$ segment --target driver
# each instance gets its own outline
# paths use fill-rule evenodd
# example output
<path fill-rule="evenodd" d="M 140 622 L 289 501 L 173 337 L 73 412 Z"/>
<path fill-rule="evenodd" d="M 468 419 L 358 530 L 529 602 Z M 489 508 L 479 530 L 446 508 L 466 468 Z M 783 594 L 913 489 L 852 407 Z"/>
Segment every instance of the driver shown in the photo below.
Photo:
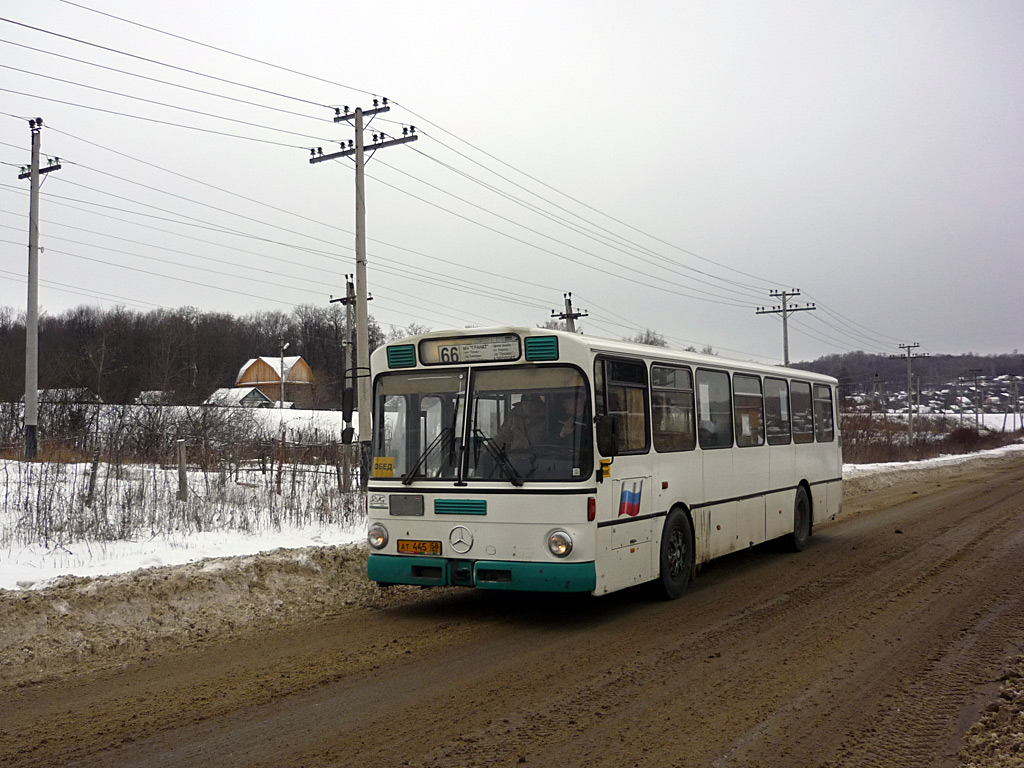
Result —
<path fill-rule="evenodd" d="M 526 451 L 544 443 L 547 432 L 547 425 L 544 402 L 538 393 L 525 393 L 519 403 L 514 406 L 495 434 L 494 439 L 498 446 L 507 451 Z"/>

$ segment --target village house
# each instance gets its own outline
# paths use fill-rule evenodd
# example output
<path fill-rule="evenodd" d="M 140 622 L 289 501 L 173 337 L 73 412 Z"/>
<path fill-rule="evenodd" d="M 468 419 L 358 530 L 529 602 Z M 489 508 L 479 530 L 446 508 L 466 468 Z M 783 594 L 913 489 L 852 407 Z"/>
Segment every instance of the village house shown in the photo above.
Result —
<path fill-rule="evenodd" d="M 204 401 L 203 405 L 208 405 L 228 407 L 242 407 L 265 408 L 275 407 L 275 402 L 256 387 L 231 387 L 217 389 Z M 285 405 L 290 408 L 290 403 Z"/>
<path fill-rule="evenodd" d="M 286 406 L 290 403 L 299 408 L 311 408 L 313 401 L 313 389 L 314 377 L 310 367 L 301 356 L 282 357 L 262 356 L 247 361 L 241 368 L 236 379 L 236 387 L 254 387 L 275 403 L 280 403 L 282 396 L 282 379 L 284 384 L 284 399 Z"/>

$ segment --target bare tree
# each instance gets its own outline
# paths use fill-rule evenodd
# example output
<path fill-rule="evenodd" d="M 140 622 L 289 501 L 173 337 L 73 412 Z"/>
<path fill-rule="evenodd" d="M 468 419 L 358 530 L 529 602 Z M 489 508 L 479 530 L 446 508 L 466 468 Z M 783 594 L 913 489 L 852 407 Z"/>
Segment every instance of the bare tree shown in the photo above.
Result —
<path fill-rule="evenodd" d="M 667 347 L 668 343 L 662 335 L 650 329 L 646 329 L 627 340 L 636 343 L 660 347 Z"/>

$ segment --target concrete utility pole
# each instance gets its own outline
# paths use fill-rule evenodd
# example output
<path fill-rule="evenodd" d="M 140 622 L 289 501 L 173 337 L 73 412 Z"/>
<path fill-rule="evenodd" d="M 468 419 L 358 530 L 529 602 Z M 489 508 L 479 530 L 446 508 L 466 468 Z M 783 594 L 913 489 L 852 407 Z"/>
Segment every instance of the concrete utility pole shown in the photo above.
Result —
<path fill-rule="evenodd" d="M 347 444 L 351 439 L 351 412 L 348 407 L 351 395 L 346 393 L 354 390 L 357 383 L 356 368 L 352 360 L 352 352 L 354 347 L 353 330 L 353 318 L 356 302 L 356 295 L 355 286 L 351 279 L 351 275 L 346 274 L 346 296 L 338 298 L 331 297 L 330 303 L 340 303 L 346 308 L 346 317 L 345 338 L 343 344 L 343 348 L 345 352 L 345 367 L 342 373 L 343 395 L 343 401 L 346 405 L 344 414 L 345 428 L 345 437 L 343 441 Z M 373 300 L 371 295 L 367 300 Z M 351 377 L 351 384 L 347 383 Z"/>
<path fill-rule="evenodd" d="M 566 321 L 567 331 L 575 333 L 576 331 L 575 320 L 589 315 L 586 311 L 573 311 L 572 302 L 572 294 L 570 292 L 564 294 L 565 307 L 564 312 L 551 311 L 551 318 L 558 318 Z"/>
<path fill-rule="evenodd" d="M 284 353 L 290 345 L 290 342 L 285 342 L 283 336 L 280 339 L 280 408 L 284 410 L 285 394 L 285 380 Z"/>
<path fill-rule="evenodd" d="M 788 299 L 800 295 L 798 288 L 791 291 L 770 291 L 770 297 L 782 300 L 781 308 L 777 306 L 770 309 L 763 307 L 758 308 L 756 314 L 780 314 L 782 318 L 783 330 L 783 341 L 784 365 L 788 366 L 790 362 L 789 355 L 788 328 L 788 316 L 794 312 L 801 311 L 811 311 L 817 309 L 813 303 L 802 306 L 796 305 L 788 306 Z"/>
<path fill-rule="evenodd" d="M 358 404 L 361 472 L 361 486 L 365 490 L 368 480 L 368 472 L 371 449 L 370 445 L 372 398 L 370 386 L 366 263 L 365 236 L 365 185 L 364 178 L 365 152 L 363 132 L 364 127 L 363 118 L 391 110 L 386 99 L 374 99 L 372 109 L 364 110 L 358 108 L 351 114 L 348 107 L 344 107 L 344 114 L 336 110 L 335 122 L 354 121 L 355 135 L 355 146 L 349 141 L 349 148 L 337 152 L 324 154 L 321 148 L 313 149 L 310 164 L 355 155 L 356 240 L 356 296 Z M 368 148 L 372 151 L 417 140 L 414 125 L 403 129 L 403 138 L 388 138 L 383 132 L 373 135 L 373 144 Z"/>
<path fill-rule="evenodd" d="M 913 411 L 912 407 L 913 395 L 913 383 L 911 362 L 913 358 L 918 356 L 912 354 L 912 350 L 921 346 L 918 343 L 904 345 L 900 343 L 899 348 L 906 350 L 908 383 L 907 388 L 907 411 L 908 433 L 908 445 L 912 443 L 913 435 Z"/>
<path fill-rule="evenodd" d="M 18 179 L 30 179 L 29 246 L 28 265 L 28 288 L 26 322 L 25 407 L 25 461 L 35 460 L 38 449 L 38 238 L 40 176 L 46 173 L 60 169 L 59 158 L 48 160 L 48 166 L 40 169 L 40 154 L 42 118 L 29 120 L 31 136 L 31 166 L 27 169 L 23 168 Z"/>
<path fill-rule="evenodd" d="M 983 369 L 979 368 L 968 369 L 974 376 L 975 398 L 976 422 L 976 429 L 980 428 L 982 420 L 982 399 L 979 381 L 979 374 L 983 372 Z"/>

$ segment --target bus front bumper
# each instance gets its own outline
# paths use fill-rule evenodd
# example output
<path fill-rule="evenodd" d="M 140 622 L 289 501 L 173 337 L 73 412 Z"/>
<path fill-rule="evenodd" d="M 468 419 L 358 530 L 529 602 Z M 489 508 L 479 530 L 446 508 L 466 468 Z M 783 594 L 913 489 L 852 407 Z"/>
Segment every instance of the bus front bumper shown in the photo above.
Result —
<path fill-rule="evenodd" d="M 369 554 L 367 569 L 369 579 L 385 584 L 403 584 L 423 586 L 466 586 L 484 589 L 549 592 L 592 592 L 596 587 L 596 570 L 593 562 L 573 563 L 550 563 L 495 561 L 475 561 L 423 556 Z"/>

